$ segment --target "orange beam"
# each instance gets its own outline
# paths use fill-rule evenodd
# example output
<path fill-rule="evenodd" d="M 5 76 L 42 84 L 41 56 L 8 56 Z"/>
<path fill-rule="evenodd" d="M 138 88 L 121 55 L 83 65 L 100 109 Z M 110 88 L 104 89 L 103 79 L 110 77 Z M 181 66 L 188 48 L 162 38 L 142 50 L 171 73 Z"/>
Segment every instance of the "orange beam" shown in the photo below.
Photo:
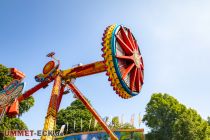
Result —
<path fill-rule="evenodd" d="M 74 84 L 70 83 L 68 85 L 69 87 L 80 100 L 92 114 L 100 124 L 110 137 L 112 140 L 118 140 L 117 136 L 112 132 L 106 124 L 97 113 L 94 109 L 85 98 L 83 94 L 78 90 Z"/>
<path fill-rule="evenodd" d="M 105 66 L 105 65 L 104 61 L 97 61 L 99 62 L 95 62 L 93 63 L 80 66 L 66 70 L 62 71 L 62 74 L 61 74 L 63 78 L 68 78 L 72 77 L 76 78 L 85 76 L 99 73 L 106 71 Z"/>

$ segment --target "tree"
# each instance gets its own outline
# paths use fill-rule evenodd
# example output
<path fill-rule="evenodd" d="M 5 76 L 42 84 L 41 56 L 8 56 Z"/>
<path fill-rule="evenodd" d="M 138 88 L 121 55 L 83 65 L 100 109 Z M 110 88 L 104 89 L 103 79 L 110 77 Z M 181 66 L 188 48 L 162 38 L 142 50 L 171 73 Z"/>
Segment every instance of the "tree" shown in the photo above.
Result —
<path fill-rule="evenodd" d="M 125 123 L 121 125 L 120 128 L 121 129 L 135 129 L 135 127 L 129 123 Z"/>
<path fill-rule="evenodd" d="M 80 100 L 77 99 L 71 103 L 66 109 L 62 109 L 58 112 L 57 119 L 57 129 L 60 129 L 62 125 L 69 123 L 68 124 L 68 132 L 67 130 L 65 131 L 66 133 L 70 133 L 81 132 L 90 130 L 91 131 L 97 129 L 95 128 L 94 127 L 94 120 L 95 120 L 92 115 L 86 108 L 82 103 Z M 90 128 L 89 129 L 89 125 L 90 123 Z M 90 122 L 90 120 L 91 121 L 91 125 Z M 75 124 L 75 128 L 74 126 Z M 67 127 L 65 128 L 67 129 Z"/>
<path fill-rule="evenodd" d="M 117 117 L 113 117 L 112 120 L 112 128 L 115 129 L 119 129 L 120 127 L 119 118 Z"/>
<path fill-rule="evenodd" d="M 167 94 L 153 94 L 146 108 L 146 114 L 143 119 L 143 120 L 151 129 L 151 133 L 149 133 L 148 137 L 151 137 L 151 139 L 156 138 L 156 139 L 165 140 L 172 139 L 172 131 L 174 120 L 178 118 L 179 114 L 180 114 L 186 110 L 186 107 L 180 104 L 176 99 L 171 96 L 170 96 Z"/>
<path fill-rule="evenodd" d="M 176 139 L 185 140 L 199 140 L 203 140 L 209 138 L 209 126 L 207 122 L 208 121 L 203 120 L 201 117 L 195 110 L 186 108 L 183 104 L 179 103 L 175 98 L 167 94 L 166 94 L 157 93 L 152 95 L 150 100 L 146 107 L 146 113 L 143 118 L 143 122 L 145 122 L 147 126 L 151 127 L 151 132 L 146 135 L 146 138 L 150 140 L 178 140 Z"/>
<path fill-rule="evenodd" d="M 19 111 L 19 116 L 20 116 L 24 113 L 29 111 L 29 109 L 33 106 L 35 101 L 33 97 L 31 95 L 30 97 L 25 100 L 24 100 L 20 102 Z"/>
<path fill-rule="evenodd" d="M 194 110 L 190 108 L 191 109 L 188 109 L 180 115 L 178 119 L 175 120 L 173 128 L 173 139 L 175 140 L 179 139 L 186 140 L 197 140 L 195 139 L 207 140 L 209 136 L 208 134 L 209 130 L 209 127 L 207 121 L 204 121 L 198 113 Z"/>
<path fill-rule="evenodd" d="M 1 64 L 0 65 L 0 90 L 4 90 L 3 89 L 4 86 L 9 84 L 13 79 L 10 75 L 7 74 L 9 73 L 8 68 L 7 68 Z"/>
<path fill-rule="evenodd" d="M 119 118 L 120 117 L 117 116 L 113 117 L 111 123 L 109 125 L 110 128 L 113 129 L 117 130 L 118 129 L 135 129 L 135 127 L 129 123 L 125 123 L 121 124 L 119 120 Z"/>
<path fill-rule="evenodd" d="M 208 124 L 210 125 L 210 116 L 208 116 L 207 119 Z"/>
<path fill-rule="evenodd" d="M 0 126 L 0 130 L 1 132 L 6 130 L 10 130 L 17 129 L 22 130 L 27 129 L 27 127 L 26 125 L 21 119 L 17 118 L 10 118 L 7 116 L 5 116 L 2 121 L 2 124 Z M 1 89 L 2 91 L 4 86 L 9 84 L 13 79 L 13 77 L 9 75 L 8 76 L 9 70 L 9 69 L 1 64 L 0 65 L 0 91 Z M 19 110 L 20 114 L 18 115 L 21 115 L 29 110 L 34 104 L 34 99 L 33 97 L 29 97 L 29 98 L 25 100 L 20 103 Z M 3 137 L 3 135 L 0 135 L 0 139 L 8 140 L 12 140 L 16 138 L 13 137 Z"/>
<path fill-rule="evenodd" d="M 100 125 L 100 124 L 95 125 L 95 119 L 90 112 L 86 108 L 82 103 L 80 100 L 77 99 L 71 103 L 67 108 L 63 109 L 62 109 L 58 112 L 57 119 L 56 127 L 58 130 L 60 129 L 62 125 L 67 125 L 68 123 L 68 132 L 67 130 L 67 126 L 65 129 L 65 133 L 69 134 L 70 133 L 83 132 L 88 131 L 92 131 L 103 130 L 103 129 Z M 119 123 L 119 118 L 117 117 L 113 117 L 111 121 L 113 123 L 108 124 L 108 126 L 112 129 L 129 129 L 134 128 L 133 126 L 128 123 L 122 124 Z M 109 117 L 105 117 L 105 122 L 108 122 Z M 82 121 L 82 130 L 81 127 L 81 119 Z M 74 124 L 75 122 L 75 126 L 74 128 Z M 91 125 L 90 123 L 91 121 Z"/>

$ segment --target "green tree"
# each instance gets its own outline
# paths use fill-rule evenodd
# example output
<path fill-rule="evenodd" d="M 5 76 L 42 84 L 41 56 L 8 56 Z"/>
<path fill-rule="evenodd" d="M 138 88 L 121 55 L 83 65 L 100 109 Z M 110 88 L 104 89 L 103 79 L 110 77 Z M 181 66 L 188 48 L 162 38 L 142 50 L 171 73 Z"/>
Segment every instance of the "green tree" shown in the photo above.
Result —
<path fill-rule="evenodd" d="M 188 109 L 179 116 L 178 119 L 175 120 L 173 128 L 173 139 L 175 140 L 179 139 L 184 140 L 207 140 L 209 135 L 208 136 L 209 127 L 207 121 L 204 121 L 198 113 L 194 110 L 190 108 L 191 109 Z"/>
<path fill-rule="evenodd" d="M 146 113 L 143 118 L 143 122 L 145 122 L 147 126 L 151 127 L 151 132 L 146 135 L 146 138 L 150 140 L 178 140 L 176 139 L 183 140 L 203 140 L 208 138 L 209 134 L 209 126 L 207 122 L 208 121 L 203 120 L 201 117 L 195 110 L 186 108 L 183 104 L 179 103 L 175 98 L 167 94 L 166 94 L 157 93 L 152 95 L 150 100 L 146 107 Z"/>
<path fill-rule="evenodd" d="M 135 129 L 135 127 L 129 123 L 125 123 L 121 125 L 120 128 L 121 129 Z"/>
<path fill-rule="evenodd" d="M 7 116 L 5 116 L 2 121 L 2 122 L 0 126 L 0 130 L 1 132 L 5 130 L 10 130 L 17 129 L 22 130 L 27 129 L 27 127 L 26 125 L 21 119 L 17 118 L 10 118 Z M 1 89 L 2 91 L 4 86 L 9 84 L 13 79 L 12 76 L 9 75 L 9 69 L 1 64 L 0 65 L 0 91 Z M 29 98 L 25 100 L 20 103 L 19 110 L 20 114 L 18 115 L 21 115 L 29 110 L 34 104 L 34 99 L 33 97 L 29 97 Z M 13 137 L 3 137 L 3 135 L 0 135 L 0 139 L 5 140 L 11 140 L 16 139 Z"/>
<path fill-rule="evenodd" d="M 82 103 L 81 101 L 76 99 L 76 100 L 71 103 L 66 109 L 62 109 L 58 112 L 57 119 L 57 129 L 60 129 L 62 125 L 66 125 L 68 122 L 68 132 L 66 126 L 65 133 L 71 133 L 87 131 L 91 131 L 96 129 L 96 128 L 94 129 L 94 120 L 95 120 L 92 115 L 86 108 Z M 91 121 L 90 129 L 89 130 L 90 119 Z M 82 122 L 82 130 L 81 127 L 81 120 Z M 75 130 L 74 127 L 74 121 L 75 123 Z"/>
<path fill-rule="evenodd" d="M 100 124 L 95 125 L 95 119 L 90 112 L 86 108 L 82 103 L 80 100 L 77 99 L 71 103 L 67 108 L 63 109 L 62 109 L 58 112 L 57 119 L 56 127 L 58 130 L 60 129 L 62 125 L 66 125 L 65 130 L 64 132 L 68 134 L 70 133 L 83 132 L 88 131 L 92 131 L 103 130 L 103 129 L 100 125 Z M 110 121 L 113 122 L 109 124 L 109 127 L 112 129 L 126 129 L 135 128 L 129 124 L 130 123 L 120 124 L 119 122 L 119 118 L 117 117 L 112 117 L 114 118 Z M 81 131 L 81 119 L 82 121 L 83 127 Z M 108 121 L 108 117 L 104 117 L 106 118 L 105 122 Z M 68 132 L 67 129 L 67 123 L 68 125 Z M 74 126 L 74 121 L 75 123 L 75 129 Z M 90 125 L 90 121 L 91 119 L 91 123 Z"/>
<path fill-rule="evenodd" d="M 25 100 L 24 99 L 21 103 L 20 101 L 19 110 L 19 116 L 20 116 L 24 113 L 29 111 L 29 109 L 33 106 L 35 101 L 33 97 L 31 95 L 30 97 Z"/>
<path fill-rule="evenodd" d="M 113 117 L 112 120 L 112 129 L 118 129 L 122 126 L 120 126 L 119 117 Z"/>
<path fill-rule="evenodd" d="M 207 119 L 208 124 L 210 125 L 210 116 L 208 116 Z"/>
<path fill-rule="evenodd" d="M 9 73 L 8 68 L 7 68 L 1 64 L 0 65 L 0 90 L 4 90 L 3 89 L 4 86 L 9 84 L 13 79 L 10 75 L 7 74 Z"/>
<path fill-rule="evenodd" d="M 109 125 L 110 128 L 113 129 L 117 130 L 118 129 L 135 129 L 135 127 L 129 123 L 125 123 L 121 124 L 119 120 L 119 118 L 120 117 L 117 116 L 113 117 L 111 123 Z"/>

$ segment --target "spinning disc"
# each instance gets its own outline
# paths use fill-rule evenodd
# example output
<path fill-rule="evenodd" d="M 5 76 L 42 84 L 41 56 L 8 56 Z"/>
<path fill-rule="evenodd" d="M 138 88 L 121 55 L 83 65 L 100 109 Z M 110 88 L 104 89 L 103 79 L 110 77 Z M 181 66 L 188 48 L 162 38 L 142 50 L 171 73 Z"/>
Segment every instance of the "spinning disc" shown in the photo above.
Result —
<path fill-rule="evenodd" d="M 105 31 L 102 40 L 103 40 L 102 45 L 103 45 L 102 52 L 103 50 L 103 55 L 105 62 L 107 73 L 106 73 L 109 77 L 109 81 L 111 81 L 111 86 L 112 84 L 113 88 L 120 97 L 125 98 L 125 99 L 130 98 L 138 94 L 142 88 L 144 76 L 144 66 L 142 57 L 136 40 L 133 35 L 129 29 L 121 25 L 110 25 Z"/>

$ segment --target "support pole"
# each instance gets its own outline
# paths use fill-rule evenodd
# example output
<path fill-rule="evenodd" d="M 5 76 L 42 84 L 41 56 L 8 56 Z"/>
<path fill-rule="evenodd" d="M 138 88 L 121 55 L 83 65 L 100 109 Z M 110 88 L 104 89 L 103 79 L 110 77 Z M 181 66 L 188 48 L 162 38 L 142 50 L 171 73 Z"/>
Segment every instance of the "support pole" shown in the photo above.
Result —
<path fill-rule="evenodd" d="M 57 113 L 58 112 L 60 105 L 63 95 L 65 87 L 65 85 L 61 85 L 60 93 L 58 97 L 57 109 Z"/>
<path fill-rule="evenodd" d="M 45 122 L 43 131 L 45 132 L 47 131 L 51 131 L 55 130 L 56 126 L 56 119 L 57 113 L 58 99 L 60 91 L 61 85 L 61 78 L 59 74 L 55 79 L 51 95 L 50 102 L 48 107 L 47 116 L 45 118 Z M 42 135 L 41 140 L 53 140 L 53 136 L 43 136 Z"/>
<path fill-rule="evenodd" d="M 83 95 L 76 87 L 74 84 L 70 83 L 69 84 L 68 83 L 69 87 L 80 100 L 92 114 L 100 124 L 110 137 L 111 139 L 112 140 L 118 140 L 117 136 L 110 130 L 106 124 L 101 118 L 91 105 L 89 103 Z"/>

